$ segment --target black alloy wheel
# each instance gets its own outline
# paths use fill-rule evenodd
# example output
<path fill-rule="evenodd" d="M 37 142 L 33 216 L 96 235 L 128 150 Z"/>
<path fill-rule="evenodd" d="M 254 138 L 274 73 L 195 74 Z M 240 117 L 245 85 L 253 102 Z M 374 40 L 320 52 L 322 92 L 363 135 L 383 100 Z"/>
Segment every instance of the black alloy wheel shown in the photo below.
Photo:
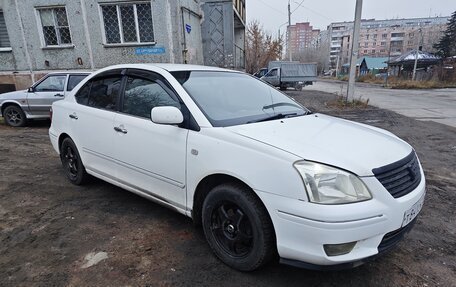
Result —
<path fill-rule="evenodd" d="M 251 189 L 242 184 L 236 183 L 223 183 L 213 188 L 206 197 L 203 204 L 202 217 L 203 230 L 209 245 L 215 254 L 222 262 L 235 269 L 242 271 L 252 271 L 259 268 L 270 261 L 277 252 L 275 234 L 271 219 L 264 205 Z"/>
<path fill-rule="evenodd" d="M 62 142 L 60 150 L 60 154 L 62 165 L 64 169 L 66 175 L 70 182 L 76 185 L 79 185 L 85 182 L 88 176 L 83 165 L 78 151 L 73 141 L 69 138 L 65 138 Z"/>
<path fill-rule="evenodd" d="M 234 258 L 242 258 L 247 256 L 253 249 L 253 230 L 252 225 L 249 219 L 242 210 L 236 203 L 228 202 L 224 202 L 212 211 L 211 222 L 210 228 L 218 245 L 228 254 Z"/>
<path fill-rule="evenodd" d="M 25 126 L 27 120 L 25 114 L 21 108 L 19 107 L 14 105 L 10 105 L 5 108 L 3 114 L 6 124 L 13 127 L 20 127 Z"/>

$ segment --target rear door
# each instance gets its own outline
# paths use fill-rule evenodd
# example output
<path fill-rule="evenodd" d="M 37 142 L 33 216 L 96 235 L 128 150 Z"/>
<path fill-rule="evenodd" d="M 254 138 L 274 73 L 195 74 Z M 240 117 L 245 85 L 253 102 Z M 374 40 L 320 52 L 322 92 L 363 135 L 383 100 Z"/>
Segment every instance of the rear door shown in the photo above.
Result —
<path fill-rule="evenodd" d="M 185 118 L 186 109 L 171 88 L 161 76 L 152 72 L 140 70 L 128 70 L 125 84 L 125 88 L 118 115 L 116 116 L 114 127 L 117 131 L 115 136 L 116 150 L 116 158 L 119 163 L 118 177 L 121 182 L 161 200 L 183 209 L 185 208 L 186 192 L 185 188 L 186 176 L 186 146 L 188 129 L 180 126 L 170 125 L 162 125 L 153 123 L 150 118 L 151 108 L 158 106 L 175 106 L 182 110 Z"/>
<path fill-rule="evenodd" d="M 115 118 L 122 84 L 122 70 L 111 70 L 97 76 L 86 83 L 75 95 L 76 102 L 73 107 L 69 112 L 71 135 L 81 155 L 84 164 L 87 170 L 94 172 L 109 179 L 115 179 L 117 172 L 117 167 L 115 161 L 115 144 L 114 144 L 116 133 L 113 128 Z"/>
<path fill-rule="evenodd" d="M 33 87 L 33 91 L 27 93 L 27 101 L 29 108 L 31 114 L 35 116 L 49 116 L 50 107 L 54 101 L 62 99 L 64 96 L 64 90 L 67 79 L 67 74 L 52 74 L 54 75 L 49 75 L 35 85 Z"/>

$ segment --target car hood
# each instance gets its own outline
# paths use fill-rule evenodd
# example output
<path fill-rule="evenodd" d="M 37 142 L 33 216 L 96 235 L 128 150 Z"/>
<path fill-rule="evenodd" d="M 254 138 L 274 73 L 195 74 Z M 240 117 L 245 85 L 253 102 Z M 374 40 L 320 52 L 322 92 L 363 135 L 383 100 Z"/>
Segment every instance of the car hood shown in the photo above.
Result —
<path fill-rule="evenodd" d="M 305 116 L 229 127 L 226 129 L 237 134 L 277 148 L 293 154 L 303 159 L 323 163 L 350 171 L 360 176 L 373 176 L 372 169 L 395 162 L 407 156 L 412 150 L 411 146 L 391 133 L 381 129 L 321 114 L 313 114 Z"/>
<path fill-rule="evenodd" d="M 26 90 L 18 90 L 20 91 L 15 91 L 11 92 L 3 93 L 0 94 L 0 101 L 9 99 L 13 99 L 24 98 L 24 94 L 26 93 Z"/>

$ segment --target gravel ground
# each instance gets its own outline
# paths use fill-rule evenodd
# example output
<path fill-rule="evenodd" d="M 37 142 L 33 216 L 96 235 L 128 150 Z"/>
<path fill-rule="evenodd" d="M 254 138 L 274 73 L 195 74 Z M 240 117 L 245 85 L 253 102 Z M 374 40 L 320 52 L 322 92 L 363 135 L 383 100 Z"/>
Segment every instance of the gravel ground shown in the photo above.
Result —
<path fill-rule="evenodd" d="M 36 122 L 25 128 L 14 129 L 0 124 L 0 286 L 231 286 L 456 286 L 456 180 L 456 129 L 441 124 L 414 120 L 389 111 L 375 108 L 337 110 L 326 105 L 335 95 L 305 89 L 301 92 L 288 92 L 291 96 L 313 110 L 384 128 L 396 134 L 413 145 L 416 149 L 426 173 L 427 187 L 426 201 L 416 225 L 395 250 L 373 261 L 355 269 L 335 272 L 317 272 L 272 263 L 261 270 L 250 273 L 240 273 L 227 267 L 212 255 L 200 228 L 195 228 L 190 219 L 107 183 L 97 180 L 79 188 L 67 182 L 61 169 L 59 159 L 51 147 L 47 134 L 49 122 Z"/>

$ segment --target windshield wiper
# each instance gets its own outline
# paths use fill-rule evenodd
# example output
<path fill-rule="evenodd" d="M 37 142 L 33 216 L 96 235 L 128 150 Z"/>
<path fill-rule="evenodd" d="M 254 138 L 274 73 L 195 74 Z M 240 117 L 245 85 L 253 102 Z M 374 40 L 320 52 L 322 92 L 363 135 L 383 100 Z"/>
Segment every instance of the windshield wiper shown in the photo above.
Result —
<path fill-rule="evenodd" d="M 274 120 L 278 119 L 287 118 L 298 116 L 299 116 L 298 113 L 294 112 L 295 113 L 280 113 L 264 118 L 257 120 L 246 122 L 249 123 L 263 122 L 265 121 Z"/>

